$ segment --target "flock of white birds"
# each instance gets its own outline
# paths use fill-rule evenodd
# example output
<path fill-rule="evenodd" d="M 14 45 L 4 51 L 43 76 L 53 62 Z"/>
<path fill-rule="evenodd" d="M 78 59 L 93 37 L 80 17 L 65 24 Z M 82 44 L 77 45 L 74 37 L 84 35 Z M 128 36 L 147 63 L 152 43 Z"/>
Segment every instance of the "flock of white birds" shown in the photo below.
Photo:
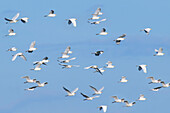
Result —
<path fill-rule="evenodd" d="M 60 58 L 59 56 L 57 60 L 62 67 L 62 68 L 66 68 L 79 67 L 79 65 L 70 65 L 66 63 L 69 63 L 71 61 L 76 59 L 76 57 L 74 57 L 70 58 L 70 54 L 72 54 L 71 48 L 69 45 L 62 54 Z M 102 75 L 106 70 L 108 68 L 112 69 L 115 67 L 112 63 L 111 61 L 108 61 L 105 66 L 99 68 L 97 65 L 93 65 L 85 67 L 83 68 L 86 69 L 93 69 L 94 71 L 94 73 L 98 73 Z M 39 81 L 35 79 L 32 79 L 28 76 L 24 76 L 20 78 L 23 78 L 27 80 L 23 83 L 36 83 L 36 85 L 32 87 L 25 89 L 26 90 L 32 91 L 39 87 L 43 87 L 48 84 L 48 82 L 44 82 L 42 83 Z M 139 98 L 135 101 L 133 102 L 129 102 L 123 98 L 121 99 L 120 100 L 117 96 L 113 96 L 111 97 L 115 99 L 114 100 L 112 103 L 125 103 L 126 108 L 127 107 L 130 107 L 137 103 L 135 102 L 138 101 L 142 101 L 146 100 L 146 99 L 142 93 Z M 93 15 L 92 13 L 92 18 L 88 19 L 89 20 L 88 23 L 95 24 L 99 24 L 102 22 L 106 21 L 106 19 L 103 19 L 99 20 L 103 14 L 101 11 L 101 8 L 97 8 L 97 9 Z M 99 97 L 104 89 L 104 87 L 98 90 L 94 87 L 90 85 L 90 87 L 94 92 L 95 93 L 91 95 L 93 96 L 87 96 L 87 95 L 83 93 L 79 93 L 84 97 L 84 100 L 92 100 Z M 147 77 L 147 79 L 151 79 L 151 82 L 148 83 L 150 84 L 154 83 L 155 84 L 161 84 L 163 85 L 152 89 L 150 90 L 154 91 L 157 91 L 161 89 L 161 88 L 165 88 L 170 86 L 170 83 L 166 83 L 160 79 L 156 80 L 154 77 L 150 76 L 152 77 Z M 18 19 L 19 15 L 19 13 L 18 13 L 11 19 L 5 18 L 6 22 L 7 20 L 6 24 L 15 23 L 19 21 L 24 22 L 22 23 L 27 23 L 29 18 L 25 17 Z M 42 64 L 46 66 L 49 61 L 47 56 L 40 61 L 36 61 L 32 64 L 36 66 L 30 70 L 32 70 L 39 71 Z M 26 61 L 27 61 L 27 59 L 24 54 L 25 53 L 19 52 L 12 56 L 12 61 L 14 61 L 19 57 Z M 71 91 L 65 87 L 63 87 L 64 91 L 68 92 L 66 96 L 74 96 L 78 90 L 80 88 L 77 88 L 72 91 Z M 137 69 L 140 71 L 144 71 L 142 72 L 147 73 L 147 65 L 145 64 L 140 64 L 142 65 L 137 65 Z M 78 19 L 74 18 L 69 18 L 71 19 L 66 19 L 66 20 L 70 26 L 71 23 L 75 28 L 77 26 L 76 21 Z M 122 42 L 121 41 L 125 40 L 126 34 L 121 35 L 121 36 L 114 40 L 112 40 L 116 42 L 117 46 L 118 45 Z M 28 50 L 24 51 L 30 53 L 31 53 L 36 50 L 35 46 L 36 42 L 34 41 L 33 41 L 30 46 Z M 155 54 L 152 56 L 162 56 L 164 55 L 163 50 L 163 48 L 162 48 L 157 49 L 159 50 L 155 49 Z M 52 18 L 56 16 L 56 15 L 54 12 L 54 10 L 51 10 L 49 14 L 44 16 L 45 17 L 50 17 Z M 105 28 L 102 28 L 101 32 L 100 32 L 95 35 L 106 35 L 109 33 L 107 33 Z M 100 109 L 98 110 L 103 110 L 103 112 L 106 112 L 108 106 L 106 105 L 102 105 L 98 107 Z M 12 36 L 16 35 L 16 34 L 13 29 L 8 30 L 9 34 L 4 36 Z M 102 51 L 97 51 L 93 53 L 90 53 L 98 57 L 99 56 L 105 52 L 101 50 Z M 139 31 L 143 31 L 148 35 L 150 34 L 151 28 L 146 28 Z M 128 82 L 128 81 L 125 76 L 121 76 L 123 77 L 118 82 L 124 83 Z M 6 51 L 17 51 L 17 48 L 15 47 L 11 47 L 13 48 L 10 48 Z"/>

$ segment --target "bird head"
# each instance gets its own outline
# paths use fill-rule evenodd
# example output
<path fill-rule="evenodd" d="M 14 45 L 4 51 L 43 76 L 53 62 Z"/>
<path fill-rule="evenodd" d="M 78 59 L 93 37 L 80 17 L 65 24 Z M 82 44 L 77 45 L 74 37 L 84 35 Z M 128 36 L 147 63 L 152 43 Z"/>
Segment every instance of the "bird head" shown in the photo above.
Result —
<path fill-rule="evenodd" d="M 33 79 L 33 82 L 36 83 L 36 79 Z"/>

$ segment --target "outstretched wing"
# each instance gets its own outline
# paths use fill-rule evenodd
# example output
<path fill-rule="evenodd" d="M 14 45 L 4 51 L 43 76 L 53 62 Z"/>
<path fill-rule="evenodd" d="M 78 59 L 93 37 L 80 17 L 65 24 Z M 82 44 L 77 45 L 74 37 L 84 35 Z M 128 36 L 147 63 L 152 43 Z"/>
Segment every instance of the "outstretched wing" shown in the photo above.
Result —
<path fill-rule="evenodd" d="M 26 61 L 27 61 L 26 57 L 23 55 L 19 56 Z"/>
<path fill-rule="evenodd" d="M 105 88 L 103 87 L 98 91 L 100 92 Z"/>
<path fill-rule="evenodd" d="M 35 44 L 35 41 L 31 43 L 30 48 L 34 48 Z"/>
<path fill-rule="evenodd" d="M 95 92 L 99 92 L 98 91 L 95 87 L 89 85 Z"/>
<path fill-rule="evenodd" d="M 7 21 L 13 21 L 11 19 L 5 18 L 3 18 Z"/>
<path fill-rule="evenodd" d="M 64 87 L 63 88 L 67 93 L 71 93 L 69 90 Z"/>
<path fill-rule="evenodd" d="M 16 20 L 19 16 L 19 13 L 17 13 L 12 19 L 12 20 Z"/>
<path fill-rule="evenodd" d="M 13 56 L 12 61 L 13 61 L 17 58 L 18 54 L 18 53 Z"/>
<path fill-rule="evenodd" d="M 74 93 L 79 89 L 77 87 L 76 89 L 71 92 Z"/>
<path fill-rule="evenodd" d="M 90 98 L 88 96 L 82 93 L 79 93 L 86 98 Z"/>

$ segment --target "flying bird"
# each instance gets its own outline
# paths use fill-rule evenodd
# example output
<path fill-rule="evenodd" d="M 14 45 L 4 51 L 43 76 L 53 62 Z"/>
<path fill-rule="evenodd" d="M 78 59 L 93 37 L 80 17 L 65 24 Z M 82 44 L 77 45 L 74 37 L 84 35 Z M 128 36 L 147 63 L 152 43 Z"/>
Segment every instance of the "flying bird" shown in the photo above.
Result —
<path fill-rule="evenodd" d="M 120 99 L 116 96 L 112 96 L 112 99 L 113 97 L 115 101 L 111 102 L 114 103 L 120 103 L 124 102 L 124 98 Z"/>
<path fill-rule="evenodd" d="M 35 64 L 43 65 L 41 64 L 46 65 L 48 64 L 45 64 L 49 62 L 48 57 L 45 57 L 45 59 L 44 57 L 42 61 L 37 61 L 33 62 L 33 65 L 37 65 Z"/>
<path fill-rule="evenodd" d="M 95 56 L 98 56 L 104 53 L 104 51 L 100 50 L 102 51 L 96 51 L 95 53 L 91 53 L 91 54 L 95 54 Z"/>
<path fill-rule="evenodd" d="M 31 87 L 23 90 L 33 91 L 36 87 L 37 89 L 37 86 L 36 86 Z"/>
<path fill-rule="evenodd" d="M 128 82 L 128 81 L 125 76 L 122 76 L 119 82 L 123 83 Z"/>
<path fill-rule="evenodd" d="M 91 66 L 86 67 L 83 69 L 90 69 L 91 68 L 97 70 L 94 72 L 98 72 L 102 75 L 103 75 L 101 71 L 105 72 L 104 71 L 103 69 L 100 70 L 97 65 L 93 65 Z"/>
<path fill-rule="evenodd" d="M 150 80 L 152 81 L 147 84 L 156 83 L 161 83 L 161 79 L 155 80 L 154 77 L 147 77 L 147 79 L 152 79 Z"/>
<path fill-rule="evenodd" d="M 66 68 L 77 67 L 81 67 L 78 65 L 73 65 L 61 64 L 59 62 L 59 65 L 63 66 L 62 69 Z"/>
<path fill-rule="evenodd" d="M 77 88 L 72 91 L 72 92 L 67 89 L 64 87 L 62 88 L 69 94 L 65 96 L 74 96 L 75 95 L 77 90 L 79 89 Z"/>
<path fill-rule="evenodd" d="M 20 78 L 25 78 L 26 80 L 27 81 L 23 83 L 36 83 L 36 79 L 30 79 L 30 77 L 28 76 L 24 76 Z"/>
<path fill-rule="evenodd" d="M 9 34 L 4 36 L 12 36 L 16 35 L 16 32 L 15 34 L 13 29 L 10 29 L 8 30 Z"/>
<path fill-rule="evenodd" d="M 135 104 L 137 103 L 135 102 L 129 103 L 128 101 L 124 101 L 124 102 L 126 105 L 126 107 L 130 107 L 134 105 Z"/>
<path fill-rule="evenodd" d="M 112 65 L 112 62 L 110 61 L 109 60 L 106 64 L 108 65 L 103 67 L 106 68 L 114 68 L 116 66 Z"/>
<path fill-rule="evenodd" d="M 40 63 L 36 65 L 35 68 L 29 69 L 31 70 L 33 70 L 38 71 L 42 69 L 41 67 L 40 69 L 41 64 Z"/>
<path fill-rule="evenodd" d="M 55 13 L 54 15 L 54 10 L 51 10 L 49 14 L 44 16 L 45 17 L 55 17 L 56 15 Z"/>
<path fill-rule="evenodd" d="M 102 105 L 98 107 L 100 109 L 98 110 L 103 110 L 104 113 L 107 111 L 107 106 L 106 105 Z"/>
<path fill-rule="evenodd" d="M 139 31 L 144 31 L 148 36 L 149 34 L 152 29 L 150 28 L 146 28 Z"/>
<path fill-rule="evenodd" d="M 154 91 L 158 91 L 161 90 L 159 89 L 163 87 L 161 86 L 159 87 L 157 87 L 150 90 Z"/>
<path fill-rule="evenodd" d="M 20 19 L 22 21 L 20 22 L 27 23 L 29 18 L 28 17 L 25 17 Z"/>
<path fill-rule="evenodd" d="M 58 62 L 63 63 L 68 63 L 72 60 L 75 60 L 77 58 L 75 57 L 72 58 L 67 60 L 57 60 Z"/>
<path fill-rule="evenodd" d="M 36 87 L 43 87 L 48 84 L 48 82 L 40 83 L 40 81 L 36 81 L 36 82 L 38 86 Z"/>
<path fill-rule="evenodd" d="M 148 73 L 147 72 L 146 66 L 148 66 L 143 64 L 138 66 L 137 66 L 139 71 L 143 70 L 144 73 Z"/>
<path fill-rule="evenodd" d="M 17 51 L 17 48 L 15 47 L 11 47 L 13 48 L 10 48 L 6 51 Z"/>
<path fill-rule="evenodd" d="M 107 35 L 109 33 L 107 33 L 105 28 L 103 28 L 100 33 L 96 34 L 97 35 Z"/>
<path fill-rule="evenodd" d="M 106 71 L 102 68 L 96 68 L 96 72 L 95 70 L 94 73 L 98 72 L 103 75 L 103 71 L 104 72 Z"/>
<path fill-rule="evenodd" d="M 126 40 L 125 39 L 124 37 L 127 35 L 125 34 L 122 35 L 115 40 L 112 41 L 115 41 L 118 46 L 122 40 Z"/>
<path fill-rule="evenodd" d="M 69 45 L 62 54 L 62 56 L 58 58 L 69 58 L 70 56 L 71 55 L 67 55 L 70 54 L 73 52 L 69 50 L 72 48 L 70 47 Z"/>
<path fill-rule="evenodd" d="M 161 80 L 162 86 L 163 87 L 165 88 L 170 86 L 170 83 L 165 84 L 165 83 L 166 82 L 162 81 Z"/>
<path fill-rule="evenodd" d="M 104 13 L 101 12 L 101 8 L 97 8 L 97 9 L 94 14 L 97 15 L 102 15 Z"/>
<path fill-rule="evenodd" d="M 95 93 L 92 95 L 98 95 L 102 94 L 102 90 L 105 88 L 103 86 L 102 88 L 98 90 L 94 87 L 90 85 L 89 84 L 90 88 L 92 88 Z"/>
<path fill-rule="evenodd" d="M 139 101 L 137 100 L 142 101 L 146 100 L 146 99 L 142 93 L 138 99 L 136 100 Z"/>
<path fill-rule="evenodd" d="M 163 49 L 164 48 L 159 48 L 159 50 L 155 49 L 156 54 L 153 55 L 155 56 L 162 56 L 166 53 L 162 53 Z"/>
<path fill-rule="evenodd" d="M 35 46 L 35 41 L 31 43 L 30 48 L 25 52 L 31 53 L 38 48 L 33 47 Z"/>
<path fill-rule="evenodd" d="M 90 22 L 89 20 L 88 23 L 95 24 L 99 24 L 104 21 L 106 21 L 106 19 L 102 19 L 102 20 Z"/>
<path fill-rule="evenodd" d="M 82 93 L 80 93 L 82 96 L 86 98 L 85 100 L 84 98 L 84 102 L 86 100 L 94 100 L 92 99 L 96 98 L 100 96 L 96 96 L 90 97 Z"/>
<path fill-rule="evenodd" d="M 19 17 L 19 13 L 18 13 L 11 19 L 5 18 L 6 21 L 9 21 L 5 23 L 7 24 L 10 23 L 15 23 L 19 21 L 19 20 L 16 19 Z"/>
<path fill-rule="evenodd" d="M 22 54 L 24 53 L 18 53 L 14 55 L 13 56 L 12 61 L 14 61 L 17 57 L 18 56 L 25 60 L 26 61 L 27 61 L 26 57 Z"/>
<path fill-rule="evenodd" d="M 65 19 L 67 20 L 69 25 L 72 24 L 73 24 L 74 27 L 78 26 L 76 24 L 76 20 L 78 19 L 74 18 L 69 18 L 71 19 Z"/>

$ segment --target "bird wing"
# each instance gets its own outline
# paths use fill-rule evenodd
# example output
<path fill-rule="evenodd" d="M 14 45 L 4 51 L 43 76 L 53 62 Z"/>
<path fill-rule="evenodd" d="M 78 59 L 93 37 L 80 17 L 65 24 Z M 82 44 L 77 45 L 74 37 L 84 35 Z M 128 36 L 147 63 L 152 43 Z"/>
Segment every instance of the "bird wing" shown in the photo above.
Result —
<path fill-rule="evenodd" d="M 100 92 L 105 88 L 103 87 L 98 91 Z"/>
<path fill-rule="evenodd" d="M 118 45 L 119 45 L 121 41 L 122 40 L 118 40 L 117 38 L 116 43 Z"/>
<path fill-rule="evenodd" d="M 97 9 L 94 14 L 97 15 L 98 15 L 101 10 L 101 8 L 97 8 Z"/>
<path fill-rule="evenodd" d="M 90 85 L 89 86 L 96 92 L 98 92 L 98 90 L 94 87 Z"/>
<path fill-rule="evenodd" d="M 142 94 L 139 96 L 142 98 L 144 98 L 144 95 Z"/>
<path fill-rule="evenodd" d="M 100 106 L 99 109 L 102 110 L 103 108 L 103 112 L 106 112 L 107 110 L 107 106 L 103 105 L 104 106 Z"/>
<path fill-rule="evenodd" d="M 63 88 L 67 93 L 71 93 L 69 90 L 64 87 Z"/>
<path fill-rule="evenodd" d="M 163 49 L 164 48 L 159 48 L 158 53 L 162 53 Z"/>
<path fill-rule="evenodd" d="M 59 65 L 65 66 L 69 66 L 65 64 L 60 64 L 59 62 Z"/>
<path fill-rule="evenodd" d="M 82 93 L 79 93 L 86 98 L 90 98 L 88 96 Z"/>
<path fill-rule="evenodd" d="M 26 57 L 23 55 L 19 56 L 26 61 L 27 61 Z"/>
<path fill-rule="evenodd" d="M 35 68 L 40 68 L 41 64 L 38 64 L 38 66 L 37 64 Z"/>
<path fill-rule="evenodd" d="M 65 50 L 63 54 L 68 54 L 69 50 L 70 52 L 71 47 L 69 45 Z"/>
<path fill-rule="evenodd" d="M 44 57 L 46 58 L 43 58 L 43 60 L 48 60 L 48 57 Z"/>
<path fill-rule="evenodd" d="M 97 70 L 96 71 L 100 73 L 102 75 L 103 75 L 101 71 L 100 72 L 99 68 L 93 68 Z"/>
<path fill-rule="evenodd" d="M 41 85 L 40 81 L 36 81 L 37 84 L 40 85 Z"/>
<path fill-rule="evenodd" d="M 35 44 L 35 41 L 31 43 L 30 48 L 34 48 Z"/>
<path fill-rule="evenodd" d="M 24 77 L 20 77 L 23 78 L 30 79 L 29 76 L 22 76 Z"/>
<path fill-rule="evenodd" d="M 7 21 L 13 21 L 11 19 L 5 18 L 3 18 Z"/>
<path fill-rule="evenodd" d="M 12 20 L 16 20 L 19 16 L 19 13 L 17 13 L 12 19 Z"/>
<path fill-rule="evenodd" d="M 144 73 L 147 73 L 146 66 L 144 65 L 139 66 L 142 68 Z"/>
<path fill-rule="evenodd" d="M 54 14 L 54 10 L 51 10 L 49 14 Z"/>
<path fill-rule="evenodd" d="M 13 29 L 9 29 L 8 31 L 9 33 L 13 33 L 15 31 Z"/>
<path fill-rule="evenodd" d="M 155 89 L 159 89 L 163 87 L 161 86 L 159 87 L 153 88 Z"/>
<path fill-rule="evenodd" d="M 72 22 L 74 27 L 76 27 L 76 19 L 70 19 Z"/>
<path fill-rule="evenodd" d="M 124 101 L 124 103 L 129 104 L 129 102 L 128 101 Z"/>
<path fill-rule="evenodd" d="M 17 58 L 18 54 L 18 53 L 13 56 L 12 61 L 13 61 Z"/>
<path fill-rule="evenodd" d="M 106 29 L 104 27 L 101 32 L 106 32 Z"/>
<path fill-rule="evenodd" d="M 77 88 L 73 90 L 72 93 L 74 93 L 79 89 Z"/>
<path fill-rule="evenodd" d="M 68 60 L 73 60 L 77 58 L 75 57 L 74 57 Z"/>
<path fill-rule="evenodd" d="M 118 100 L 118 97 L 116 96 L 112 96 L 112 98 L 115 98 L 113 99 Z"/>
<path fill-rule="evenodd" d="M 155 80 L 154 77 L 147 77 L 147 79 Z"/>
<path fill-rule="evenodd" d="M 101 21 L 99 22 L 106 21 L 106 19 L 101 19 L 103 20 L 99 20 Z"/>
<path fill-rule="evenodd" d="M 123 38 L 127 35 L 126 34 L 122 34 L 124 35 L 119 36 L 119 38 Z"/>

